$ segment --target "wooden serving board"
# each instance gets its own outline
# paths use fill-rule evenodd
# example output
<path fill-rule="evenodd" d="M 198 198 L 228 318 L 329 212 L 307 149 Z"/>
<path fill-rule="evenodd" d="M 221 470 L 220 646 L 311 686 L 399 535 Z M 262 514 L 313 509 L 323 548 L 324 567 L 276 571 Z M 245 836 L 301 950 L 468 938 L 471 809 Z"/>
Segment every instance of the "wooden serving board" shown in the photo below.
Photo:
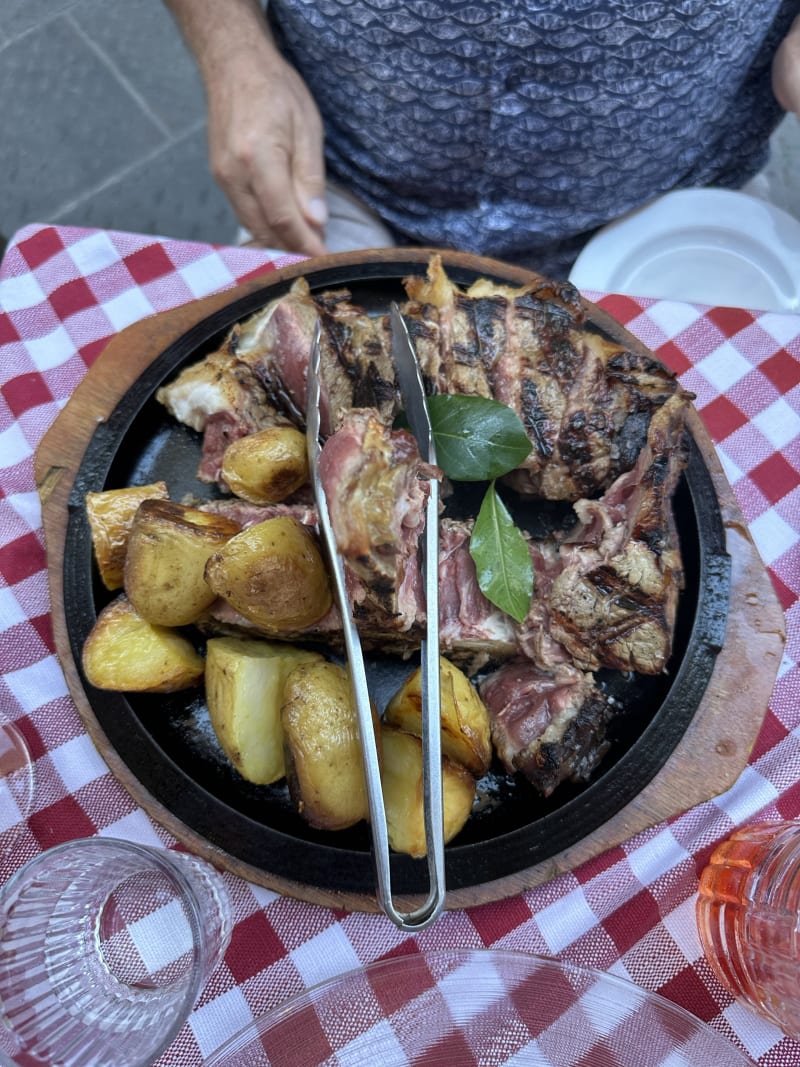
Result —
<path fill-rule="evenodd" d="M 551 859 L 502 879 L 448 892 L 447 908 L 460 908 L 501 899 L 542 883 L 619 844 L 642 831 L 728 790 L 744 769 L 767 710 L 785 640 L 783 612 L 701 419 L 692 409 L 688 425 L 703 455 L 718 497 L 732 563 L 731 604 L 725 643 L 716 660 L 712 679 L 688 729 L 660 771 L 634 799 L 593 833 Z M 35 475 L 43 511 L 55 646 L 72 696 L 89 735 L 112 771 L 143 809 L 196 854 L 257 884 L 311 902 L 349 910 L 378 911 L 374 896 L 335 892 L 273 876 L 222 851 L 176 817 L 138 781 L 110 743 L 95 716 L 70 649 L 68 621 L 65 615 L 63 571 L 69 495 L 83 456 L 98 424 L 107 420 L 124 394 L 159 354 L 208 315 L 266 286 L 333 265 L 397 260 L 398 249 L 331 256 L 300 263 L 132 325 L 112 339 L 41 442 L 35 457 Z M 527 284 L 532 273 L 488 260 L 447 253 L 446 267 L 463 262 L 464 268 L 497 274 L 499 267 L 510 284 Z M 591 320 L 630 347 L 647 350 L 602 309 L 586 303 Z M 402 250 L 403 257 L 426 265 L 431 252 L 427 249 Z M 416 898 L 395 901 L 402 909 L 414 905 Z"/>

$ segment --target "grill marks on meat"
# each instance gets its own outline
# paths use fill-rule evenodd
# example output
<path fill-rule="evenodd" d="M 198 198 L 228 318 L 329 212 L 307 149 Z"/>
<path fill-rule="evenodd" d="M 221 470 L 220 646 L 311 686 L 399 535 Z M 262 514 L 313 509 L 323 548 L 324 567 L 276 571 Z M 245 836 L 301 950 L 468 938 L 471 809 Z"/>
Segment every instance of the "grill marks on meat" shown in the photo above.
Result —
<path fill-rule="evenodd" d="M 182 371 L 177 378 L 157 391 L 157 399 L 180 421 L 205 435 L 199 478 L 206 482 L 219 481 L 223 451 L 232 440 L 272 425 L 305 425 L 307 371 L 317 318 L 322 323 L 321 384 L 320 411 L 322 432 L 329 436 L 353 407 L 373 407 L 388 425 L 397 413 L 398 397 L 391 359 L 387 318 L 371 318 L 353 304 L 345 290 L 312 297 L 306 280 L 298 279 L 289 292 L 231 329 L 218 351 Z"/>
<path fill-rule="evenodd" d="M 518 413 L 534 446 L 527 460 L 505 480 L 515 491 L 554 500 L 574 500 L 598 495 L 633 464 L 645 441 L 650 417 L 672 395 L 682 395 L 675 378 L 656 358 L 626 349 L 586 324 L 584 307 L 574 286 L 541 280 L 517 289 L 478 280 L 464 293 L 447 278 L 439 256 L 433 256 L 426 277 L 411 277 L 404 282 L 409 299 L 403 308 L 429 390 L 491 396 Z M 334 431 L 351 408 L 374 408 L 382 422 L 390 426 L 400 402 L 390 355 L 389 316 L 369 317 L 343 289 L 312 296 L 304 279 L 297 280 L 289 292 L 240 325 L 234 327 L 219 352 L 206 358 L 228 374 L 245 376 L 263 404 L 268 400 L 298 425 L 303 425 L 308 361 L 317 318 L 322 325 L 321 420 L 325 436 Z M 214 410 L 230 412 L 236 427 L 250 425 L 240 418 L 239 407 L 253 403 L 236 392 Z M 159 399 L 178 412 L 173 396 L 184 390 L 191 368 L 159 392 Z M 227 437 L 242 431 L 228 426 Z"/>
<path fill-rule="evenodd" d="M 632 464 L 644 443 L 650 414 L 680 389 L 675 378 L 659 361 L 630 351 L 586 325 L 584 308 L 573 286 L 540 280 L 518 290 L 480 280 L 463 293 L 446 278 L 440 260 L 433 258 L 426 278 L 407 279 L 406 287 L 412 302 L 404 309 L 415 325 L 412 329 L 421 365 L 433 391 L 492 396 L 517 412 L 534 447 L 528 459 L 505 480 L 518 492 L 554 500 L 573 500 L 598 494 Z"/>
<path fill-rule="evenodd" d="M 493 744 L 500 760 L 509 773 L 521 772 L 543 796 L 549 796 L 562 781 L 582 782 L 587 780 L 603 758 L 609 746 L 606 740 L 607 726 L 612 716 L 612 707 L 596 686 L 592 676 L 567 665 L 546 672 L 527 660 L 515 660 L 505 664 L 485 679 L 480 687 L 480 694 L 490 714 Z"/>
<path fill-rule="evenodd" d="M 321 386 L 320 412 L 322 433 L 329 435 L 339 426 L 344 415 L 354 407 L 374 407 L 387 423 L 395 416 L 396 392 L 385 318 L 371 318 L 350 302 L 349 293 L 343 290 L 312 297 L 305 279 L 298 279 L 288 293 L 251 318 L 237 331 L 235 326 L 228 343 L 236 357 L 250 367 L 267 392 L 281 401 L 299 425 L 305 422 L 307 372 L 316 322 L 320 320 L 322 330 L 320 370 Z"/>

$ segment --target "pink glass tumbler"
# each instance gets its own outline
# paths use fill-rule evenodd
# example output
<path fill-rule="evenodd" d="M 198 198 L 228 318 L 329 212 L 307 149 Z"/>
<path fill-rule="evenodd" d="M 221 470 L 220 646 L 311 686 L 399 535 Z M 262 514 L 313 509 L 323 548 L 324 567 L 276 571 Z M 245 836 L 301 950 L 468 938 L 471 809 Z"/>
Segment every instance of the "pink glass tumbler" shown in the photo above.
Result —
<path fill-rule="evenodd" d="M 800 1039 L 800 820 L 748 826 L 737 831 L 716 849 L 701 876 L 696 911 L 700 937 L 706 957 L 721 983 L 735 996 L 780 1027 L 789 1036 Z"/>

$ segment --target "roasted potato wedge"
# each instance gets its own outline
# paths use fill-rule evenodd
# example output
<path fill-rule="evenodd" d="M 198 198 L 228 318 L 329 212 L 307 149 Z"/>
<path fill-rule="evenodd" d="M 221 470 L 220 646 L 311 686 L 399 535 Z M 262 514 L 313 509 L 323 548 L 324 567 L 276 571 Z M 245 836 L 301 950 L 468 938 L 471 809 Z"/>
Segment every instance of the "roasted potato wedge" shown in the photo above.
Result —
<path fill-rule="evenodd" d="M 229 518 L 165 500 L 146 500 L 139 507 L 131 525 L 124 571 L 124 586 L 126 595 L 142 617 L 157 625 L 176 627 L 193 623 L 215 598 L 215 593 L 205 580 L 204 573 L 206 562 L 213 552 L 240 531 L 240 525 Z"/>
<path fill-rule="evenodd" d="M 389 844 L 394 850 L 419 858 L 426 855 L 426 841 L 424 825 L 423 774 L 422 742 L 420 738 L 385 724 L 381 728 L 383 757 L 382 772 L 382 788 L 386 815 Z M 475 794 L 475 778 L 460 764 L 443 755 L 442 769 L 444 838 L 447 843 L 463 828 L 472 810 Z"/>
<path fill-rule="evenodd" d="M 265 429 L 233 441 L 224 452 L 221 470 L 223 480 L 235 495 L 254 504 L 265 505 L 281 502 L 308 481 L 309 475 L 305 435 L 292 426 L 277 426 Z"/>
<path fill-rule="evenodd" d="M 83 669 L 89 682 L 99 689 L 134 692 L 168 693 L 194 686 L 202 680 L 204 672 L 204 660 L 187 638 L 171 629 L 152 624 L 139 615 L 127 597 L 121 595 L 102 610 L 84 645 L 82 656 Z"/>
<path fill-rule="evenodd" d="M 473 684 L 463 672 L 444 657 L 440 657 L 441 744 L 443 753 L 464 766 L 478 779 L 485 774 L 491 765 L 492 753 L 490 722 L 487 710 Z M 389 702 L 384 712 L 385 722 L 409 733 L 422 736 L 422 671 L 419 667 L 410 676 Z"/>
<path fill-rule="evenodd" d="M 122 588 L 124 580 L 124 566 L 128 543 L 129 532 L 135 515 L 141 503 L 149 499 L 166 499 L 168 495 L 167 484 L 163 481 L 142 486 L 86 493 L 86 510 L 94 552 L 101 579 L 106 588 L 113 591 Z"/>
<path fill-rule="evenodd" d="M 369 811 L 358 722 L 348 673 L 343 667 L 331 662 L 301 664 L 292 671 L 287 679 L 281 716 L 286 746 L 286 766 L 290 795 L 304 819 L 314 827 L 327 830 L 344 829 L 368 817 Z"/>
<path fill-rule="evenodd" d="M 242 531 L 209 558 L 205 571 L 206 580 L 211 589 L 242 615 L 269 633 L 277 634 L 297 632 L 320 620 L 332 606 L 330 582 L 320 551 L 310 532 L 301 523 L 290 517 L 281 516 L 263 521 Z"/>
<path fill-rule="evenodd" d="M 285 682 L 292 670 L 302 662 L 321 662 L 324 658 L 318 653 L 278 643 L 230 637 L 209 638 L 206 647 L 205 682 L 207 705 L 212 726 L 224 751 L 242 777 L 255 784 L 269 784 L 285 777 L 284 742 L 281 715 Z"/>

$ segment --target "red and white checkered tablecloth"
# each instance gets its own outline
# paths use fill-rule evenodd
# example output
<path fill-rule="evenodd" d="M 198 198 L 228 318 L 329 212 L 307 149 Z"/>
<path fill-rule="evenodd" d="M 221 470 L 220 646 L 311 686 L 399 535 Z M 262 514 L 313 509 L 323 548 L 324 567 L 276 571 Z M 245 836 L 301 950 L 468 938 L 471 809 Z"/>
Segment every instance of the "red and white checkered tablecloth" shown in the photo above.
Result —
<path fill-rule="evenodd" d="M 723 992 L 702 957 L 693 915 L 698 873 L 716 843 L 758 813 L 769 819 L 800 817 L 800 316 L 589 293 L 677 372 L 692 392 L 786 612 L 788 643 L 767 716 L 745 772 L 727 793 L 634 838 L 571 872 L 516 897 L 470 909 L 447 912 L 428 931 L 408 937 L 383 916 L 342 913 L 284 897 L 225 874 L 236 915 L 231 946 L 176 1041 L 157 1063 L 194 1066 L 252 1018 L 320 980 L 381 957 L 422 948 L 505 947 L 555 957 L 617 974 L 680 1004 L 737 1042 L 763 1067 L 800 1064 L 800 1047 Z M 176 843 L 140 809 L 112 775 L 88 738 L 72 702 L 53 647 L 43 537 L 32 463 L 39 441 L 112 335 L 134 321 L 228 287 L 290 260 L 261 250 L 225 248 L 124 233 L 33 225 L 14 235 L 0 267 L 0 707 L 23 731 L 36 761 L 35 807 L 2 877 L 38 851 L 75 837 L 99 834 L 169 845 Z"/>

